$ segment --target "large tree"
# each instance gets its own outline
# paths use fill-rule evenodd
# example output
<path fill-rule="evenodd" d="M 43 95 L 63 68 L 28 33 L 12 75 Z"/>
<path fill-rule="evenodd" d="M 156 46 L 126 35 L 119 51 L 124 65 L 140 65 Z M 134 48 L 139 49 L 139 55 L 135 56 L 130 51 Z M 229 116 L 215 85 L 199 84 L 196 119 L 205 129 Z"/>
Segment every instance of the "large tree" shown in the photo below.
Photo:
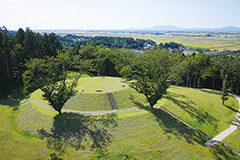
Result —
<path fill-rule="evenodd" d="M 39 88 L 43 91 L 43 98 L 48 101 L 51 106 L 57 111 L 61 114 L 61 111 L 64 105 L 67 101 L 69 99 L 73 96 L 74 96 L 77 91 L 75 88 L 80 77 L 82 72 L 83 72 L 82 69 L 87 66 L 81 67 L 83 66 L 80 67 L 81 71 L 74 77 L 71 80 L 67 79 L 68 72 L 69 70 L 74 68 L 73 63 L 74 59 L 72 59 L 66 54 L 68 53 L 59 53 L 59 54 L 56 58 L 50 57 L 52 58 L 38 59 L 32 59 L 26 64 L 27 70 L 24 72 L 23 77 L 25 89 L 26 90 L 32 87 Z"/>
<path fill-rule="evenodd" d="M 167 89 L 169 86 L 170 69 L 171 63 L 170 56 L 168 51 L 164 50 L 156 49 L 158 50 L 150 50 L 145 52 L 138 57 L 129 65 L 123 68 L 122 72 L 121 72 L 129 82 L 131 87 L 141 94 L 144 94 L 152 109 L 156 102 L 162 98 L 163 94 L 165 94 Z"/>

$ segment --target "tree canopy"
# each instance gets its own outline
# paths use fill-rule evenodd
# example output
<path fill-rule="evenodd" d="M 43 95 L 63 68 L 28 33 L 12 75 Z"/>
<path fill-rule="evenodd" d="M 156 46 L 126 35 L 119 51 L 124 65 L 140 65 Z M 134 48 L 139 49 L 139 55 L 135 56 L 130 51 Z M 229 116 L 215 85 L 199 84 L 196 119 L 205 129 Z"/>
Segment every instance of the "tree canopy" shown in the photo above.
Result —
<path fill-rule="evenodd" d="M 152 108 L 161 98 L 166 92 L 166 91 L 169 86 L 170 79 L 169 79 L 171 72 L 170 68 L 171 64 L 170 56 L 168 52 L 169 51 L 157 49 L 159 50 L 150 50 L 145 52 L 135 59 L 134 62 L 125 67 L 122 71 L 122 73 L 129 82 L 131 87 L 141 94 L 144 94 L 148 101 L 151 107 Z"/>

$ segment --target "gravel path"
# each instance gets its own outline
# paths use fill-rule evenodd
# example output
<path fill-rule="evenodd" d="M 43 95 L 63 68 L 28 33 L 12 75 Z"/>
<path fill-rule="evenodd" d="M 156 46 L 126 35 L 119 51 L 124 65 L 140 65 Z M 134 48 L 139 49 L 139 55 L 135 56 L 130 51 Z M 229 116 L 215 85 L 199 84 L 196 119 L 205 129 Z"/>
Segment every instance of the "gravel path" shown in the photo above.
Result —
<path fill-rule="evenodd" d="M 240 117 L 240 108 L 239 108 L 238 112 L 237 112 L 234 120 L 230 126 L 230 127 L 225 130 L 215 137 L 209 141 L 208 141 L 204 144 L 208 146 L 213 146 L 224 139 L 225 138 L 237 129 L 239 125 Z M 239 103 L 239 107 L 240 105 L 240 98 L 234 95 L 231 96 L 235 97 L 238 101 Z"/>

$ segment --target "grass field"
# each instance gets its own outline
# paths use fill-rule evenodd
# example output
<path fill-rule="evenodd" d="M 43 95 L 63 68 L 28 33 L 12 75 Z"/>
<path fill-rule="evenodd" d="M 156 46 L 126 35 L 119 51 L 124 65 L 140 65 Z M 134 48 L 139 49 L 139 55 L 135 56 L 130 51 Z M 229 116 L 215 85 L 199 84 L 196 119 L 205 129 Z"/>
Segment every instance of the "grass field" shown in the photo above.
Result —
<path fill-rule="evenodd" d="M 50 159 L 49 154 L 54 152 L 65 151 L 61 156 L 64 159 L 99 159 L 120 160 L 125 157 L 140 159 L 238 159 L 238 157 L 221 145 L 216 145 L 213 147 L 208 147 L 204 145 L 207 140 L 191 129 L 187 127 L 159 109 L 150 109 L 142 106 L 147 104 L 145 97 L 128 87 L 124 88 L 113 86 L 113 94 L 119 110 L 110 114 L 109 100 L 103 96 L 107 93 L 94 93 L 94 91 L 82 92 L 78 93 L 76 97 L 69 101 L 64 109 L 78 110 L 80 113 L 64 113 L 60 115 L 49 106 L 46 101 L 42 100 L 40 90 L 33 93 L 30 98 L 31 102 L 23 106 L 18 110 L 12 110 L 12 108 L 0 102 L 0 159 Z M 219 95 L 208 90 L 193 89 L 181 87 L 170 87 L 163 99 L 157 103 L 167 109 L 210 136 L 213 136 L 227 128 L 234 117 L 238 106 L 234 98 L 230 98 L 227 102 L 225 107 L 221 105 L 221 100 Z M 105 84 L 96 78 L 98 83 L 96 88 L 102 88 Z M 227 143 L 235 146 L 234 137 L 230 137 Z M 105 115 L 89 114 L 94 111 L 103 113 L 107 111 Z M 90 77 L 81 80 L 87 80 L 80 84 L 87 83 Z M 110 78 L 109 81 L 114 81 L 114 78 Z M 82 111 L 90 111 L 90 113 L 81 112 Z M 121 83 L 119 79 L 115 83 Z M 234 136 L 239 133 L 234 133 Z"/>
<path fill-rule="evenodd" d="M 223 140 L 223 142 L 230 146 L 237 151 L 240 152 L 240 130 L 238 129 L 236 130 L 231 134 Z"/>
<path fill-rule="evenodd" d="M 161 36 L 157 35 L 139 34 L 130 34 L 124 33 L 126 34 L 114 33 L 105 33 L 107 32 L 102 33 L 82 32 L 75 32 L 72 34 L 76 34 L 86 36 L 104 36 L 123 37 L 128 37 L 144 39 L 150 39 L 156 42 L 157 44 L 169 42 L 174 42 L 182 44 L 185 46 L 199 47 L 204 48 L 208 48 L 212 50 L 226 50 L 224 49 L 231 50 L 240 50 L 240 38 L 237 38 L 233 36 L 225 35 L 210 37 L 197 37 L 177 36 Z"/>
<path fill-rule="evenodd" d="M 180 87 L 169 87 L 167 95 L 165 95 L 163 99 L 158 102 L 158 104 L 176 115 L 190 124 L 199 129 L 205 133 L 210 137 L 213 137 L 224 130 L 229 127 L 235 116 L 239 108 L 238 101 L 234 98 L 230 96 L 228 101 L 226 101 L 225 105 L 222 105 L 221 102 L 220 94 L 215 92 L 211 92 L 210 90 L 202 89 L 196 89 Z"/>

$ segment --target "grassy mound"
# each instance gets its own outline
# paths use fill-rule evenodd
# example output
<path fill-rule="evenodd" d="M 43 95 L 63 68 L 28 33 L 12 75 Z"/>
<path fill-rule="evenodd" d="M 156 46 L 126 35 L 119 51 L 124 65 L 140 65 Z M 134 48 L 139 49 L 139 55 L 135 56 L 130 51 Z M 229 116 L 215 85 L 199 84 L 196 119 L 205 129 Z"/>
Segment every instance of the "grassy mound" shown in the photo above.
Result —
<path fill-rule="evenodd" d="M 157 104 L 165 108 L 187 122 L 193 126 L 199 129 L 205 133 L 210 137 L 214 137 L 215 136 L 224 130 L 227 129 L 233 120 L 238 110 L 239 106 L 238 101 L 233 97 L 229 96 L 229 98 L 223 106 L 221 103 L 220 93 L 213 92 L 209 90 L 203 89 L 195 89 L 180 87 L 170 87 L 167 91 L 169 92 Z"/>
<path fill-rule="evenodd" d="M 237 159 L 238 157 L 230 151 L 220 145 L 216 145 L 213 147 L 208 147 L 204 145 L 207 140 L 193 130 L 187 127 L 159 109 L 150 109 L 143 106 L 148 104 L 145 97 L 127 86 L 123 89 L 121 85 L 111 87 L 114 98 L 118 108 L 117 112 L 108 112 L 112 110 L 106 92 L 111 89 L 103 89 L 104 93 L 94 93 L 96 88 L 100 89 L 100 85 L 90 90 L 80 91 L 76 96 L 69 100 L 63 109 L 68 110 L 76 110 L 81 112 L 66 112 L 60 115 L 49 106 L 41 97 L 42 91 L 38 90 L 31 95 L 30 99 L 30 103 L 20 107 L 20 109 L 15 111 L 8 107 L 0 104 L 0 151 L 1 149 L 0 159 L 36 159 L 36 157 L 43 159 L 49 159 L 49 154 L 61 150 L 66 151 L 62 155 L 63 159 L 121 159 L 125 157 L 140 159 Z M 220 95 L 207 90 L 193 89 L 173 86 L 169 88 L 167 94 L 159 101 L 157 105 L 162 106 L 195 127 L 201 130 L 209 136 L 214 136 L 227 128 L 235 116 L 238 109 L 238 103 L 234 98 L 230 97 L 225 106 L 221 105 Z M 93 78 L 88 77 L 81 80 L 87 80 L 81 84 L 89 83 L 87 81 L 92 79 L 96 82 L 103 80 L 116 81 L 116 84 L 121 84 L 120 79 L 116 78 L 101 77 Z M 239 131 L 235 133 L 226 140 L 236 148 L 237 144 L 233 136 L 237 135 Z M 20 151 L 18 145 L 22 148 Z"/>
<path fill-rule="evenodd" d="M 127 109 L 116 114 L 101 116 L 92 116 L 73 113 L 65 113 L 61 115 L 47 116 L 41 112 L 33 111 L 32 105 L 26 105 L 18 111 L 14 111 L 4 106 L 0 106 L 0 114 L 1 122 L 0 139 L 1 137 L 0 146 L 1 152 L 0 159 L 48 159 L 50 153 L 56 152 L 52 146 L 64 145 L 61 140 L 66 143 L 65 154 L 62 155 L 63 159 L 121 159 L 125 157 L 140 159 L 229 159 L 237 159 L 236 155 L 219 145 L 212 147 L 207 147 L 203 144 L 206 140 L 197 133 L 171 117 L 167 114 L 157 109 L 139 109 L 134 111 Z M 22 131 L 16 125 L 23 125 L 22 128 L 28 129 L 28 133 Z M 99 154 L 92 151 L 98 151 L 100 150 L 104 151 L 108 154 Z M 32 135 L 43 137 L 47 141 L 31 136 Z M 28 115 L 30 110 L 33 115 Z M 15 117 L 12 121 L 9 117 Z M 19 123 L 24 120 L 25 124 Z M 18 128 L 17 130 L 12 128 Z"/>
<path fill-rule="evenodd" d="M 121 78 L 111 77 L 92 77 L 88 78 L 80 78 L 78 82 L 78 86 L 77 88 L 80 93 L 84 88 L 84 93 L 96 93 L 96 90 L 101 90 L 101 94 L 103 92 L 111 92 L 127 88 L 129 87 L 128 84 L 124 83 L 123 83 Z"/>

